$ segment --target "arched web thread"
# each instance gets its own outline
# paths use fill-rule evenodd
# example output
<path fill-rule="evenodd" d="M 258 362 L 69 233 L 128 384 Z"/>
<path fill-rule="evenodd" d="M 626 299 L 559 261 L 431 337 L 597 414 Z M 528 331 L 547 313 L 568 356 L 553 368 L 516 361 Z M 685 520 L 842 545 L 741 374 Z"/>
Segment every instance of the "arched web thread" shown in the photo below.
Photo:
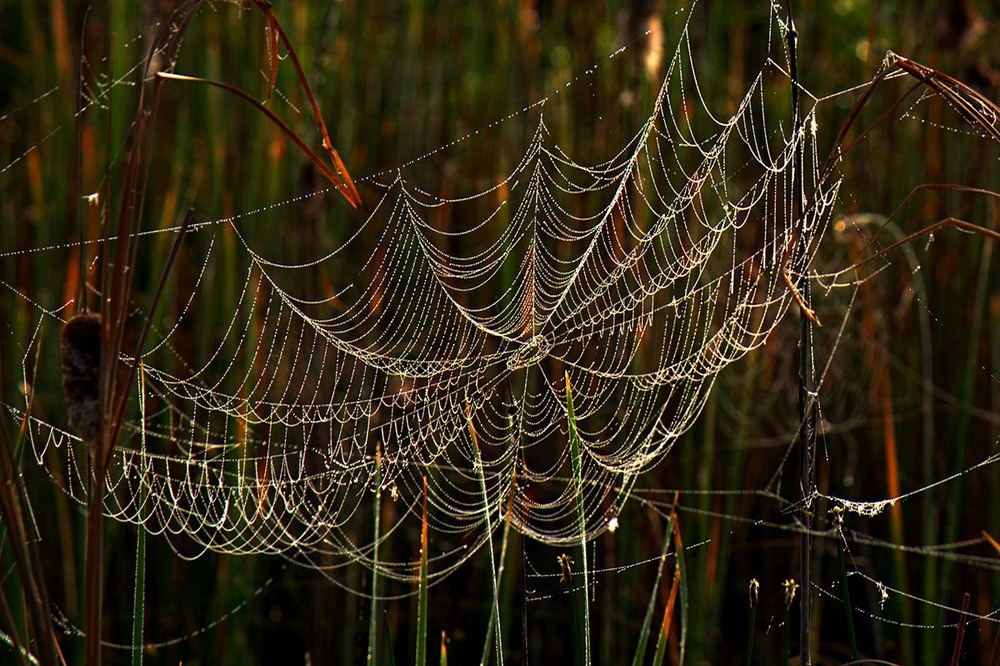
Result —
<path fill-rule="evenodd" d="M 599 535 L 626 500 L 636 476 L 660 461 L 697 417 L 719 371 L 761 345 L 795 301 L 782 274 L 793 239 L 801 239 L 807 266 L 836 199 L 837 180 L 818 182 L 815 123 L 807 116 L 803 132 L 788 135 L 768 123 L 768 73 L 759 74 L 730 119 L 714 117 L 701 98 L 684 35 L 645 123 L 613 158 L 590 166 L 576 161 L 551 140 L 541 104 L 536 134 L 507 178 L 466 197 L 438 197 L 412 186 L 404 169 L 384 185 L 370 213 L 341 243 L 290 263 L 233 217 L 200 229 L 214 235 L 180 317 L 145 354 L 142 375 L 150 411 L 127 423 L 108 479 L 107 514 L 183 542 L 186 557 L 206 552 L 278 554 L 318 568 L 373 561 L 373 538 L 359 542 L 356 522 L 369 520 L 378 476 L 383 494 L 396 504 L 394 522 L 385 524 L 382 539 L 421 520 L 422 478 L 427 477 L 433 572 L 442 576 L 473 554 L 486 541 L 487 517 L 494 529 L 508 519 L 519 532 L 550 544 L 564 544 Z M 68 433 L 35 420 L 29 432 L 39 462 L 53 445 L 65 453 L 67 493 L 85 502 L 86 461 Z M 237 242 L 244 256 L 236 302 L 220 312 L 205 272 L 217 270 L 219 236 Z M 572 386 L 581 443 L 585 525 L 580 524 L 570 469 L 564 375 Z M 184 327 L 212 331 L 209 352 L 172 362 L 163 351 L 183 348 Z M 802 219 L 793 219 L 790 205 L 795 153 L 802 154 L 804 188 L 811 199 Z M 414 574 L 411 562 L 377 562 L 385 575 L 406 579 Z M 294 225 L 298 205 L 279 211 Z"/>

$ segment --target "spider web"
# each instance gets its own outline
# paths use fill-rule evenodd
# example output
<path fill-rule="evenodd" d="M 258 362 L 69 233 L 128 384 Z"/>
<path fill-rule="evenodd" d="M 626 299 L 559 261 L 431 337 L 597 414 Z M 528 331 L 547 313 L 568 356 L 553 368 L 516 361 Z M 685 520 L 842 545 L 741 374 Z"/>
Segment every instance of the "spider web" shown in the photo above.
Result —
<path fill-rule="evenodd" d="M 632 135 L 616 136 L 609 152 L 566 142 L 559 105 L 625 48 L 540 101 L 415 159 L 361 178 L 369 207 L 342 233 L 307 225 L 326 189 L 286 199 L 285 192 L 239 214 L 202 212 L 185 244 L 191 266 L 178 287 L 176 319 L 154 318 L 153 338 L 142 355 L 133 407 L 107 481 L 105 515 L 161 533 L 180 556 L 270 554 L 325 572 L 356 563 L 406 585 L 417 578 L 419 553 L 384 546 L 414 538 L 423 520 L 425 479 L 431 581 L 439 581 L 487 547 L 505 525 L 544 545 L 564 548 L 615 530 L 627 503 L 671 517 L 673 489 L 643 487 L 640 475 L 660 465 L 675 446 L 698 446 L 684 437 L 702 412 L 721 373 L 767 341 L 789 350 L 796 340 L 779 326 L 797 303 L 789 285 L 813 279 L 821 290 L 850 293 L 851 302 L 834 309 L 830 348 L 816 351 L 823 437 L 861 427 L 873 397 L 850 386 L 878 373 L 851 356 L 851 311 L 869 281 L 841 259 L 826 276 L 803 271 L 836 241 L 846 246 L 889 221 L 858 215 L 831 222 L 840 192 L 839 176 L 822 176 L 816 114 L 844 92 L 816 101 L 796 134 L 786 122 L 789 81 L 781 66 L 767 59 L 731 113 L 719 114 L 703 99 L 688 25 L 684 25 L 661 84 Z M 915 546 L 880 537 L 874 521 L 907 506 L 908 516 L 925 511 L 951 482 L 997 461 L 996 455 L 942 469 L 872 501 L 849 500 L 844 486 L 802 500 L 812 508 L 837 507 L 849 516 L 831 532 L 849 552 L 852 581 L 871 595 L 854 610 L 906 627 L 940 628 L 960 610 L 930 586 L 919 589 L 866 561 L 868 548 L 915 556 L 922 566 L 964 565 L 988 574 L 997 571 L 996 559 L 965 552 L 985 540 L 950 538 Z M 803 528 L 788 516 L 804 507 L 782 495 L 796 423 L 786 423 L 772 439 L 787 452 L 764 490 L 747 490 L 735 469 L 733 490 L 704 490 L 712 499 L 753 495 L 784 516 L 748 515 L 730 504 L 693 501 L 683 511 L 794 535 Z M 87 503 L 87 447 L 55 417 L 32 411 L 25 424 L 34 460 L 70 498 Z M 470 177 L 457 193 L 438 168 L 452 152 L 503 141 L 513 125 L 530 127 L 507 175 L 487 181 Z M 3 283 L 39 321 L 24 355 L 23 383 L 30 387 L 36 341 L 70 315 L 73 303 Z M 564 574 L 549 551 L 525 554 L 525 598 L 535 604 L 564 594 Z M 0 250 L 0 264 L 36 259 L 49 265 L 67 264 L 77 244 L 60 240 Z M 595 543 L 587 560 L 594 590 L 664 558 L 604 563 Z M 917 252 L 905 249 L 911 291 L 931 329 Z M 139 231 L 141 257 L 163 252 L 178 228 Z M 124 78 L 93 88 L 80 114 L 100 113 Z M 567 396 L 570 386 L 580 449 L 580 481 L 576 483 Z M 840 600 L 844 588 L 817 576 L 814 593 Z M 795 182 L 810 196 L 804 217 L 792 214 Z M 932 411 L 932 372 L 923 370 L 924 416 Z M 0 176 L 24 167 L 30 151 L 0 168 Z M 974 617 L 995 624 L 997 611 L 980 607 Z M 902 115 L 919 120 L 924 96 Z M 921 430 L 931 451 L 936 425 Z M 714 536 L 687 546 L 693 554 L 714 540 Z M 291 248 L 286 229 L 295 229 L 302 242 Z M 236 285 L 231 297 L 220 295 L 220 283 Z M 919 601 L 920 615 L 899 609 Z M 772 401 L 761 412 L 778 421 Z M 802 261 L 788 261 L 795 242 Z M 83 242 L 91 251 L 109 239 Z M 26 410 L 6 406 L 19 421 Z M 995 413 L 976 416 L 996 425 Z"/>
<path fill-rule="evenodd" d="M 108 480 L 106 515 L 182 540 L 188 558 L 203 552 L 278 554 L 317 568 L 352 562 L 374 564 L 377 541 L 357 542 L 352 524 L 381 491 L 400 506 L 396 526 L 420 521 L 424 478 L 427 482 L 428 525 L 441 546 L 431 559 L 440 576 L 470 557 L 505 520 L 522 533 L 549 544 L 566 544 L 601 534 L 622 508 L 638 475 L 660 461 L 699 415 L 718 372 L 764 343 L 795 301 L 785 278 L 790 244 L 799 241 L 807 266 L 830 217 L 840 181 L 818 182 L 816 123 L 811 112 L 797 134 L 773 123 L 767 86 L 788 81 L 777 67 L 765 65 L 728 119 L 715 116 L 701 97 L 686 25 L 645 121 L 612 157 L 587 165 L 554 142 L 546 116 L 548 97 L 515 115 L 537 117 L 532 138 L 507 176 L 459 197 L 436 194 L 411 179 L 421 160 L 367 179 L 378 195 L 346 240 L 293 258 L 252 226 L 256 212 L 197 222 L 197 234 L 208 239 L 181 315 L 140 358 L 141 412 L 128 422 Z M 31 442 L 39 463 L 53 447 L 66 456 L 66 492 L 85 503 L 87 466 L 75 435 L 42 420 L 31 420 Z M 245 260 L 236 270 L 239 296 L 226 305 L 212 296 L 221 239 L 236 240 Z M 582 515 L 571 473 L 567 388 L 571 389 L 581 449 Z M 795 154 L 803 157 L 805 189 L 814 196 L 802 220 L 793 218 L 790 205 Z M 293 226 L 308 196 L 271 206 L 271 218 Z M 207 329 L 211 343 L 195 356 L 180 355 L 191 328 Z M 391 576 L 412 577 L 412 563 L 379 563 Z M 176 228 L 149 233 L 149 245 Z"/>

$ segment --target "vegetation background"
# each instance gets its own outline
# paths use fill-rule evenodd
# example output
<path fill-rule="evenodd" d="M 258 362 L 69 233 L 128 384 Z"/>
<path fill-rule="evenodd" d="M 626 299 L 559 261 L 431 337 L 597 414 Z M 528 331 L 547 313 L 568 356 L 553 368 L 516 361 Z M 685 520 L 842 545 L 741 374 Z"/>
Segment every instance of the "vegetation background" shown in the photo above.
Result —
<path fill-rule="evenodd" d="M 545 110 L 558 144 L 583 162 L 617 149 L 646 116 L 684 20 L 668 0 L 529 0 L 469 3 L 413 2 L 274 2 L 274 11 L 294 43 L 342 157 L 366 200 L 374 194 L 365 177 L 382 174 L 521 110 L 596 64 L 602 70 Z M 658 627 L 670 594 L 674 558 L 659 581 L 656 570 L 673 504 L 685 545 L 685 611 L 670 624 L 665 658 L 677 662 L 684 639 L 687 663 L 780 663 L 787 580 L 798 578 L 799 534 L 785 500 L 796 500 L 797 322 L 791 317 L 766 345 L 723 373 L 700 420 L 667 458 L 645 476 L 620 529 L 596 543 L 591 639 L 595 664 L 629 663 L 636 651 L 648 602 L 654 599 Z M 834 325 L 817 331 L 817 365 L 833 360 L 820 397 L 826 413 L 818 477 L 821 492 L 859 500 L 890 498 L 956 475 L 996 453 L 1000 444 L 1000 263 L 993 240 L 944 230 L 897 252 L 851 303 L 835 295 L 817 302 L 824 322 L 850 315 L 842 338 Z M 80 71 L 92 95 L 120 77 L 133 80 L 152 26 L 173 9 L 171 0 L 126 3 L 10 0 L 0 4 L 0 166 L 0 352 L 0 403 L 24 408 L 24 363 L 34 372 L 32 414 L 65 426 L 55 326 L 44 324 L 41 353 L 27 347 L 42 316 L 38 303 L 64 302 L 77 288 L 77 256 L 28 250 L 64 243 L 81 235 L 77 201 L 99 187 L 110 160 L 113 185 L 120 183 L 121 146 L 136 107 L 136 87 L 119 86 L 101 110 L 74 121 Z M 207 554 L 188 562 L 164 539 L 150 536 L 146 548 L 145 659 L 150 663 L 364 663 L 371 615 L 377 612 L 381 663 L 411 663 L 418 632 L 417 591 L 398 584 L 378 607 L 342 588 L 365 588 L 368 573 L 359 566 L 343 566 L 327 577 L 277 558 Z M 862 654 L 896 663 L 944 663 L 955 647 L 963 593 L 972 595 L 959 664 L 991 664 L 1000 605 L 1000 467 L 992 465 L 952 478 L 874 517 L 845 516 L 853 621 Z M 166 85 L 141 228 L 176 226 L 188 206 L 220 218 L 311 193 L 324 185 L 307 161 L 268 121 L 228 93 L 200 85 Z M 804 0 L 791 3 L 799 36 L 800 77 L 805 88 L 822 97 L 869 81 L 889 49 L 963 80 L 996 102 L 1000 97 L 1000 7 L 993 1 Z M 950 131 L 961 123 L 939 98 L 907 114 L 887 92 L 866 120 L 890 111 L 845 162 L 840 214 L 890 214 L 921 183 L 956 182 L 1000 191 L 997 146 L 974 134 Z M 568 663 L 579 651 L 570 593 L 560 579 L 559 551 L 512 536 L 501 599 L 506 663 Z M 707 104 L 730 114 L 769 53 L 785 62 L 769 41 L 769 3 L 715 0 L 698 3 L 690 17 L 692 50 Z M 82 663 L 85 510 L 58 491 L 29 454 L 20 461 L 61 642 L 69 663 Z M 220 1 L 208 4 L 188 30 L 177 71 L 232 83 L 262 96 L 268 87 L 263 15 Z M 484 652 L 492 597 L 488 557 L 478 557 L 429 591 L 427 629 L 434 664 L 442 634 L 452 663 L 473 663 Z M 449 196 L 479 189 L 506 173 L 524 151 L 535 121 L 525 112 L 450 150 L 435 152 L 413 170 L 422 185 Z M 819 664 L 850 661 L 848 626 L 839 596 L 838 529 L 822 505 L 816 511 L 813 655 Z M 106 524 L 105 634 L 107 663 L 130 662 L 137 533 L 133 525 Z M 356 220 L 336 194 L 314 196 L 295 228 L 269 210 L 251 218 L 245 230 L 289 253 L 344 238 Z M 996 198 L 932 190 L 914 198 L 895 222 L 906 234 L 952 215 L 997 229 L 1000 213 Z M 283 63 L 273 107 L 311 140 L 315 129 L 292 71 Z M 198 237 L 172 269 L 163 316 L 180 311 L 197 271 Z M 0 571 L 13 625 L 5 634 L 26 636 L 27 613 L 6 541 Z M 860 250 L 848 231 L 826 237 L 817 270 L 848 267 Z M 134 299 L 149 301 L 169 240 L 141 266 Z M 857 96 L 844 95 L 823 105 L 819 127 L 833 135 Z M 183 336 L 182 358 L 197 357 L 213 345 L 210 321 Z M 212 276 L 220 304 L 235 303 L 241 286 L 223 271 Z M 387 546 L 406 556 L 419 550 L 419 534 L 403 534 Z M 235 239 L 224 238 L 219 265 L 244 261 Z M 82 223 L 88 239 L 102 233 L 96 207 Z M 16 440 L 20 417 L 5 411 L 2 426 Z M 750 579 L 760 582 L 759 603 L 751 612 Z M 875 581 L 905 592 L 882 599 Z M 15 663 L 14 651 L 0 645 L 0 663 Z M 334 283 L 353 269 L 344 264 L 329 277 Z M 771 496 L 776 471 L 786 491 Z"/>

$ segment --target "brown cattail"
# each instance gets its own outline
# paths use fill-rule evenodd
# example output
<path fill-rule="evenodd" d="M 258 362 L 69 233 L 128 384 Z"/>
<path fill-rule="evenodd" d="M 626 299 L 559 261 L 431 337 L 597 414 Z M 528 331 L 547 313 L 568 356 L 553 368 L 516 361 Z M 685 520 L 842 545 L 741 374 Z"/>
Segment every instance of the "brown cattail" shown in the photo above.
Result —
<path fill-rule="evenodd" d="M 88 445 L 93 446 L 97 440 L 99 419 L 99 389 L 101 334 L 102 325 L 100 314 L 85 313 L 72 316 L 64 326 L 62 337 L 62 356 L 63 390 L 71 425 Z"/>

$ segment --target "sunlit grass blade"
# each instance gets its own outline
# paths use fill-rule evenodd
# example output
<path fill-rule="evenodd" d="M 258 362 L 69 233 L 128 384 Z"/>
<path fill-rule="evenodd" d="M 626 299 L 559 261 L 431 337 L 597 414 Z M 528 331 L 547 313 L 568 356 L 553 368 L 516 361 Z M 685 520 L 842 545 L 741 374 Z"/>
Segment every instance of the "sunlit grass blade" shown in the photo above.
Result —
<path fill-rule="evenodd" d="M 574 491 L 576 499 L 580 532 L 580 550 L 582 558 L 583 596 L 582 628 L 583 650 L 583 660 L 588 666 L 591 662 L 590 627 L 589 584 L 589 571 L 587 553 L 586 515 L 583 496 L 582 465 L 579 434 L 576 425 L 569 374 L 567 371 L 565 377 L 568 429 L 572 468 Z"/>
<path fill-rule="evenodd" d="M 690 600 L 688 588 L 686 559 L 680 524 L 676 514 L 678 503 L 674 503 L 674 521 L 675 525 L 674 534 L 677 563 L 677 571 L 679 579 L 680 617 L 679 663 L 685 664 L 687 640 L 689 625 L 689 610 Z"/>
<path fill-rule="evenodd" d="M 662 666 L 669 640 L 669 636 L 675 604 L 677 596 L 680 579 L 680 564 L 676 565 L 668 599 L 658 639 L 656 648 L 652 662 L 654 666 Z"/>
<path fill-rule="evenodd" d="M 440 650 L 440 658 L 439 660 L 440 666 L 447 666 L 448 662 L 448 655 L 446 633 L 443 629 L 441 633 Z"/>

